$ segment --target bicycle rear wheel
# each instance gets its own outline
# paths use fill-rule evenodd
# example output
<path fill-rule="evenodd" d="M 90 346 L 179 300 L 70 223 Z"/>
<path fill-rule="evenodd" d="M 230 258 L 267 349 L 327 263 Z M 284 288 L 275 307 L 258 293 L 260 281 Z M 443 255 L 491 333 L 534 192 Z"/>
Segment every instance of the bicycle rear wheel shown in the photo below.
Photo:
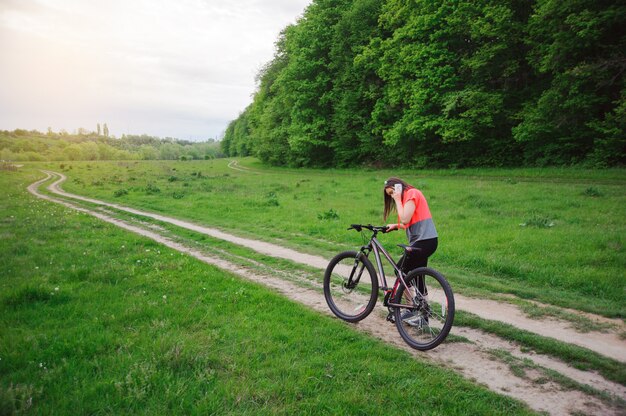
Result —
<path fill-rule="evenodd" d="M 409 286 L 407 290 L 401 283 L 392 302 L 403 306 L 395 307 L 395 322 L 398 330 L 403 339 L 412 347 L 419 350 L 429 350 L 440 344 L 447 336 L 452 326 L 454 318 L 455 306 L 452 290 L 449 284 L 443 276 L 435 270 L 430 268 L 419 268 L 412 271 L 407 275 L 406 280 Z"/>
<path fill-rule="evenodd" d="M 349 322 L 357 322 L 368 316 L 374 308 L 378 294 L 378 285 L 377 276 L 373 266 L 366 256 L 359 252 L 353 251 L 347 251 L 339 254 L 332 259 L 327 267 L 324 277 L 324 294 L 327 303 L 332 312 L 338 317 Z"/>

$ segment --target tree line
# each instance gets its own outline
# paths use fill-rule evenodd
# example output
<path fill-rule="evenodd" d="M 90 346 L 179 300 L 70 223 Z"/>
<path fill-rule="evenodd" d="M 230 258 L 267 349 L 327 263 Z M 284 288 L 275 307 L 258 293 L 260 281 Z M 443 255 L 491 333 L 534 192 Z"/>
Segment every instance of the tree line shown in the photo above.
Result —
<path fill-rule="evenodd" d="M 221 147 L 227 156 L 254 155 L 272 165 L 311 166 L 398 165 L 421 167 L 584 165 L 597 167 L 625 165 L 626 159 L 626 92 L 624 80 L 626 69 L 626 3 L 603 0 L 497 0 L 445 1 L 415 0 L 314 0 L 296 23 L 285 28 L 277 40 L 274 58 L 259 71 L 253 102 L 226 128 Z"/>
<path fill-rule="evenodd" d="M 53 132 L 49 128 L 47 133 L 17 129 L 13 131 L 0 131 L 0 160 L 9 161 L 56 161 L 79 160 L 201 160 L 217 158 L 224 156 L 219 143 L 212 139 L 202 142 L 194 142 L 170 138 L 162 138 L 146 135 L 123 135 L 119 138 L 100 135 L 95 132 L 87 132 L 80 128 L 76 134 L 70 134 L 64 131 L 57 133 Z"/>

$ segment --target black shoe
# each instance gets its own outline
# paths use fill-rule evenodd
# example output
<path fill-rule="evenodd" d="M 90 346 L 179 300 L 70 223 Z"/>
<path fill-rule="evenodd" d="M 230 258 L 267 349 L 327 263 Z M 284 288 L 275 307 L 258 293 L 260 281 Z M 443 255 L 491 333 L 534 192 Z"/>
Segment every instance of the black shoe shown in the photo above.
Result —
<path fill-rule="evenodd" d="M 395 313 L 390 311 L 387 316 L 386 319 L 388 321 L 392 323 L 395 323 Z"/>

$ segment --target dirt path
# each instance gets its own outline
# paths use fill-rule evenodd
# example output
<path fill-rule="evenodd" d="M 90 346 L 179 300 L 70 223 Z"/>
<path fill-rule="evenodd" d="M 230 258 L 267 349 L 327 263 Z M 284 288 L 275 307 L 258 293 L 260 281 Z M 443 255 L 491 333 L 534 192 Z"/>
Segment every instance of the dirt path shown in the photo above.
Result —
<path fill-rule="evenodd" d="M 257 174 L 258 172 L 246 167 L 242 166 L 239 165 L 237 160 L 233 160 L 226 166 L 231 169 L 247 173 L 250 173 Z"/>
<path fill-rule="evenodd" d="M 626 363 L 626 341 L 619 338 L 618 334 L 626 329 L 621 320 L 611 320 L 616 329 L 608 333 L 592 332 L 582 334 L 571 328 L 570 323 L 548 318 L 537 320 L 528 318 L 517 306 L 507 303 L 467 297 L 459 294 L 455 294 L 456 309 L 470 312 L 482 318 L 506 323 L 527 331 L 583 347 L 619 361 Z M 44 171 L 48 174 L 53 175 L 59 178 L 47 188 L 52 192 L 66 197 L 116 209 L 150 218 L 249 248 L 259 253 L 288 260 L 324 270 L 328 263 L 328 259 L 300 252 L 270 243 L 235 236 L 225 232 L 167 216 L 151 213 L 65 192 L 60 188 L 60 184 L 67 179 L 64 175 L 49 171 Z M 606 322 L 607 318 L 585 314 L 593 320 Z"/>
<path fill-rule="evenodd" d="M 467 377 L 487 386 L 493 390 L 526 402 L 533 409 L 555 415 L 566 415 L 576 412 L 584 414 L 610 415 L 623 413 L 623 409 L 611 407 L 599 399 L 576 390 L 569 390 L 551 381 L 545 382 L 545 373 L 533 365 L 544 367 L 562 374 L 582 384 L 586 384 L 620 398 L 626 398 L 626 387 L 606 380 L 595 373 L 577 370 L 551 357 L 524 352 L 515 344 L 471 328 L 454 327 L 452 333 L 469 339 L 472 343 L 444 343 L 434 350 L 424 353 L 413 350 L 404 343 L 393 326 L 384 320 L 384 311 L 379 311 L 357 325 L 350 325 L 411 353 L 420 359 L 427 359 L 455 370 Z M 286 281 L 275 276 L 260 274 L 219 258 L 211 256 L 161 235 L 157 231 L 140 227 L 99 212 L 81 207 L 69 202 L 41 194 L 37 188 L 53 176 L 60 177 L 47 189 L 65 197 L 111 207 L 173 224 L 249 247 L 263 253 L 303 262 L 301 253 L 270 244 L 237 237 L 220 231 L 159 215 L 152 214 L 67 193 L 58 187 L 65 179 L 64 175 L 46 171 L 47 177 L 30 185 L 27 189 L 36 196 L 88 214 L 132 232 L 145 236 L 178 251 L 186 253 L 200 260 L 273 288 L 290 298 L 323 313 L 329 313 L 320 290 L 307 289 L 293 282 Z M 488 319 L 498 318 L 515 325 L 526 325 L 529 329 L 533 321 L 520 313 L 515 306 L 500 302 L 484 301 L 456 296 L 458 306 L 474 312 L 474 308 L 490 310 Z M 572 338 L 564 341 L 569 342 L 582 336 L 561 322 L 544 320 L 533 323 L 540 328 L 553 328 L 555 333 L 563 332 L 563 336 Z M 517 361 L 531 363 L 521 375 L 519 371 L 512 371 L 509 365 L 494 356 L 493 351 L 504 351 Z M 325 268 L 327 260 L 314 256 L 305 256 L 309 265 L 320 268 Z M 600 342 L 604 343 L 602 335 L 611 340 L 604 334 L 597 334 Z"/>

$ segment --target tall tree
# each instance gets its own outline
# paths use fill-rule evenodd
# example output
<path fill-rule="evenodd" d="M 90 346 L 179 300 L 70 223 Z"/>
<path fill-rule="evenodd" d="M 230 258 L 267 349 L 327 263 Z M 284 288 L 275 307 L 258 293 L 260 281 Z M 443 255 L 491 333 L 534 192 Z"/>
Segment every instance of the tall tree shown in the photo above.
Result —
<path fill-rule="evenodd" d="M 284 165 L 288 163 L 289 157 L 288 127 L 291 123 L 291 104 L 286 89 L 288 88 L 284 78 L 284 72 L 291 58 L 287 44 L 295 29 L 295 25 L 290 25 L 282 31 L 276 44 L 276 51 L 274 57 L 260 72 L 257 77 L 259 88 L 255 96 L 249 112 L 248 129 L 249 133 L 247 140 L 251 142 L 251 151 L 264 161 L 274 165 Z"/>
<path fill-rule="evenodd" d="M 515 145 L 510 138 L 511 118 L 505 107 L 506 97 L 517 93 L 524 83 L 517 81 L 524 78 L 523 50 L 518 39 L 522 39 L 524 22 L 530 11 L 529 3 L 520 1 L 500 2 L 496 5 L 489 1 L 440 2 L 404 0 L 388 0 L 383 8 L 380 21 L 385 38 L 372 40 L 369 53 L 378 58 L 380 65 L 377 71 L 385 83 L 382 97 L 377 101 L 373 114 L 375 128 L 384 138 L 385 145 L 399 154 L 399 160 L 413 159 L 414 165 L 440 164 L 470 165 L 486 163 L 513 163 L 508 156 Z M 485 159 L 493 156 L 494 160 Z"/>
<path fill-rule="evenodd" d="M 291 121 L 288 127 L 289 157 L 291 165 L 305 165 L 330 166 L 333 162 L 331 126 L 332 112 L 332 92 L 334 75 L 331 71 L 329 54 L 333 45 L 333 30 L 343 13 L 350 4 L 351 0 L 315 0 L 306 10 L 296 28 L 286 40 L 289 60 L 279 80 L 284 86 L 285 97 L 290 106 Z"/>
<path fill-rule="evenodd" d="M 527 143 L 527 159 L 539 159 L 542 164 L 576 163 L 581 161 L 595 149 L 597 162 L 614 156 L 605 153 L 615 153 L 624 143 L 623 116 L 619 114 L 619 109 L 624 108 L 626 63 L 626 4 L 609 0 L 539 0 L 528 26 L 529 61 L 540 76 L 534 99 L 529 102 L 520 114 L 522 122 L 513 130 L 516 140 Z M 622 134 L 614 134 L 620 127 L 621 122 Z M 624 161 L 623 146 L 620 159 Z"/>
<path fill-rule="evenodd" d="M 378 22 L 383 0 L 355 0 L 342 16 L 335 27 L 329 67 L 333 77 L 333 87 L 331 93 L 332 111 L 331 128 L 332 140 L 331 145 L 334 152 L 334 164 L 338 166 L 347 166 L 359 163 L 371 163 L 385 159 L 385 153 L 380 151 L 382 143 L 382 137 L 373 133 L 371 116 L 374 106 L 382 91 L 382 80 L 376 73 L 378 61 L 369 60 L 363 53 L 372 38 L 380 35 Z"/>

